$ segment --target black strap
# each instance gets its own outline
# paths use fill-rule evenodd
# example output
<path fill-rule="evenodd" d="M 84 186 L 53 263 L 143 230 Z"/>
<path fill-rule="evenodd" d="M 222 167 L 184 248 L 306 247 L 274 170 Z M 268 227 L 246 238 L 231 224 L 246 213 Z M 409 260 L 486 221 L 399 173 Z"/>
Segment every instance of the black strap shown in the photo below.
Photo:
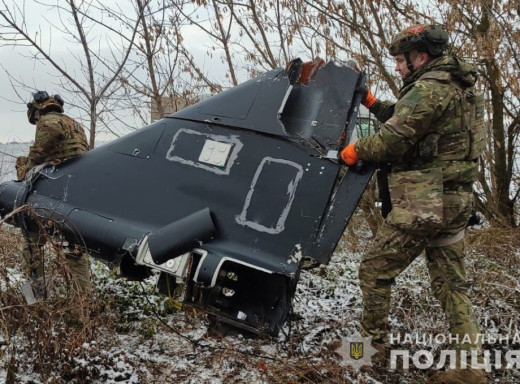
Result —
<path fill-rule="evenodd" d="M 403 53 L 405 54 L 404 55 L 406 60 L 408 70 L 410 71 L 410 75 L 413 74 L 415 70 L 412 63 L 411 64 L 410 53 L 411 52 L 407 51 Z"/>

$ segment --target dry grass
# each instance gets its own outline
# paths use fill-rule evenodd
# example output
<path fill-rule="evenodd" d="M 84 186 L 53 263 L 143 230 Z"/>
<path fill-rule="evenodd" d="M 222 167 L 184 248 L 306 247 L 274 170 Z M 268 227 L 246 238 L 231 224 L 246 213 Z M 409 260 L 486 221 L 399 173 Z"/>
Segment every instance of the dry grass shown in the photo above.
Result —
<path fill-rule="evenodd" d="M 207 323 L 203 315 L 192 311 L 167 315 L 161 310 L 160 298 L 152 296 L 152 289 L 145 293 L 138 283 L 118 279 L 109 274 L 95 277 L 95 295 L 88 303 L 89 318 L 82 322 L 74 322 L 69 315 L 74 307 L 71 303 L 67 284 L 71 279 L 59 256 L 49 257 L 48 268 L 55 285 L 60 287 L 50 299 L 28 306 L 19 289 L 18 280 L 25 272 L 20 257 L 21 238 L 18 231 L 4 225 L 0 230 L 0 342 L 5 344 L 0 350 L 0 361 L 7 372 L 7 383 L 24 383 L 22 371 L 35 372 L 43 383 L 99 383 L 109 381 L 145 383 L 196 383 L 200 382 L 233 383 L 255 382 L 292 384 L 301 383 L 374 383 L 374 378 L 382 383 L 423 383 L 429 372 L 417 370 L 389 371 L 387 367 L 376 366 L 363 372 L 354 372 L 352 368 L 339 365 L 339 355 L 335 352 L 339 339 L 357 330 L 361 305 L 354 289 L 348 315 L 336 317 L 325 309 L 315 317 L 303 312 L 294 319 L 291 338 L 276 340 L 231 336 L 218 338 L 205 335 Z M 484 332 L 495 330 L 502 334 L 514 331 L 520 320 L 519 286 L 520 270 L 520 230 L 492 229 L 470 230 L 467 243 L 468 277 L 474 281 L 472 299 Z M 447 326 L 442 311 L 430 292 L 426 267 L 419 261 L 402 275 L 394 288 L 391 322 L 393 331 L 403 333 L 413 331 L 428 334 L 447 333 Z M 346 231 L 339 253 L 328 266 L 305 272 L 302 278 L 303 287 L 296 299 L 305 312 L 306 301 L 335 296 L 335 290 L 344 290 L 356 283 L 357 275 L 356 264 L 370 242 L 369 230 L 361 214 L 351 220 L 352 231 Z M 493 378 L 502 383 L 517 383 L 519 378 L 511 371 L 493 371 Z M 131 372 L 137 373 L 138 379 L 131 379 Z"/>
<path fill-rule="evenodd" d="M 73 279 L 63 252 L 50 241 L 45 247 L 45 276 L 43 297 L 33 305 L 28 305 L 20 285 L 22 281 L 29 281 L 28 268 L 21 252 L 24 241 L 20 231 L 3 223 L 0 229 L 0 283 L 1 287 L 0 302 L 0 334 L 7 347 L 1 351 L 9 356 L 1 360 L 9 362 L 6 367 L 8 384 L 17 382 L 15 372 L 22 372 L 26 370 L 33 370 L 39 372 L 41 379 L 49 383 L 62 382 L 55 379 L 57 371 L 62 378 L 75 377 L 81 379 L 82 373 L 71 367 L 82 345 L 95 337 L 93 320 L 84 314 L 91 312 L 90 307 L 96 304 L 92 297 L 82 297 L 78 292 L 78 288 Z"/>

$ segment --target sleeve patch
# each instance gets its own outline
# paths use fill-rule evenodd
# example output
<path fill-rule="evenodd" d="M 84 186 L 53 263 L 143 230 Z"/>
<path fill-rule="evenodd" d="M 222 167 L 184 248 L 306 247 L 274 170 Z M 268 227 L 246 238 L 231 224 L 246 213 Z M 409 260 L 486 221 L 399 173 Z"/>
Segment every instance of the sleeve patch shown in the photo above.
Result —
<path fill-rule="evenodd" d="M 412 114 L 415 109 L 417 105 L 417 101 L 406 100 L 408 101 L 406 101 L 401 102 L 397 103 L 395 111 L 394 116 L 403 117 L 410 116 L 408 115 Z"/>

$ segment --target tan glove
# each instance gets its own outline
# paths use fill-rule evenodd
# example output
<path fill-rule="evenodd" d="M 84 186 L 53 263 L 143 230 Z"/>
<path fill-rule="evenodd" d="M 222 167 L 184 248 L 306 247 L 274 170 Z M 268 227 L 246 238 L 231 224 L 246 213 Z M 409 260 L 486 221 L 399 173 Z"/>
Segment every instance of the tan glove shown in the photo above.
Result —
<path fill-rule="evenodd" d="M 22 180 L 24 179 L 27 172 L 26 166 L 28 158 L 25 156 L 18 156 L 16 160 L 16 171 L 18 180 Z"/>

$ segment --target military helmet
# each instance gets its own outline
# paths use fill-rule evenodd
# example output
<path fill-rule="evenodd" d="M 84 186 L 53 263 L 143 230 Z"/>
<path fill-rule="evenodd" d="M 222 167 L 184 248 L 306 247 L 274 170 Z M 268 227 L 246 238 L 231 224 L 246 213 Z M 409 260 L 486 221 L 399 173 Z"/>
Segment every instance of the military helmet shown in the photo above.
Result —
<path fill-rule="evenodd" d="M 449 36 L 445 29 L 439 25 L 413 25 L 396 35 L 392 40 L 389 49 L 390 54 L 394 56 L 400 53 L 407 53 L 414 49 L 419 51 L 428 53 L 432 57 L 440 57 L 449 45 Z"/>
<path fill-rule="evenodd" d="M 63 99 L 58 95 L 51 96 L 45 91 L 38 91 L 33 94 L 33 101 L 27 103 L 27 113 L 28 119 L 31 124 L 35 124 L 39 116 L 46 113 L 53 111 L 63 113 L 64 111 L 63 107 L 64 103 Z"/>

